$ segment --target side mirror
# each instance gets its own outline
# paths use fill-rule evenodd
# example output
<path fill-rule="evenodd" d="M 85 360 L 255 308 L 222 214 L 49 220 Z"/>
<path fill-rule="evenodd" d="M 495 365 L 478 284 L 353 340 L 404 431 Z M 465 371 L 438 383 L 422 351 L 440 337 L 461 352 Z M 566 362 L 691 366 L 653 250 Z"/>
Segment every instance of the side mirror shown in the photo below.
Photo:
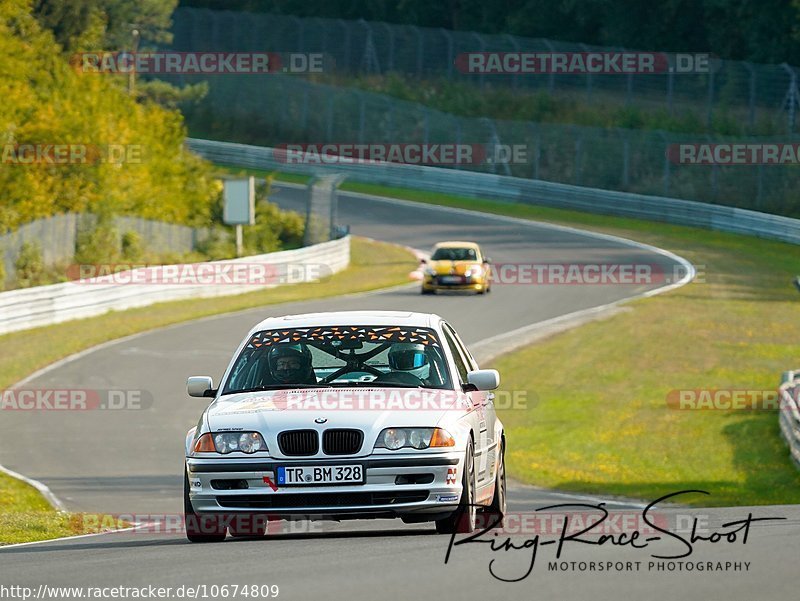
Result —
<path fill-rule="evenodd" d="M 496 369 L 484 369 L 469 372 L 467 375 L 468 386 L 477 391 L 485 391 L 497 389 L 500 383 L 500 376 Z"/>
<path fill-rule="evenodd" d="M 213 378 L 206 376 L 193 376 L 188 378 L 187 383 L 187 392 L 190 397 L 197 397 L 201 398 L 206 397 L 212 397 L 216 396 L 216 392 L 213 388 Z"/>
<path fill-rule="evenodd" d="M 484 257 L 483 263 L 486 264 L 491 264 L 492 262 L 491 258 L 487 257 Z"/>

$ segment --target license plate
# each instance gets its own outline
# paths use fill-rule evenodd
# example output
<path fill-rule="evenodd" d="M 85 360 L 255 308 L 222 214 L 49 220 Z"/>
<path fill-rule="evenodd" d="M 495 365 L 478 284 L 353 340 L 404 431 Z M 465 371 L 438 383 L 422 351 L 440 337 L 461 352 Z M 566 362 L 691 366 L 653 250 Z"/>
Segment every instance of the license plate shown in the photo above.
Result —
<path fill-rule="evenodd" d="M 440 279 L 441 282 L 446 284 L 451 283 L 461 283 L 464 279 L 460 276 L 442 276 Z"/>
<path fill-rule="evenodd" d="M 305 466 L 277 467 L 277 484 L 285 486 L 298 485 L 353 484 L 364 484 L 364 469 L 362 465 L 354 464 L 352 465 L 318 466 Z"/>

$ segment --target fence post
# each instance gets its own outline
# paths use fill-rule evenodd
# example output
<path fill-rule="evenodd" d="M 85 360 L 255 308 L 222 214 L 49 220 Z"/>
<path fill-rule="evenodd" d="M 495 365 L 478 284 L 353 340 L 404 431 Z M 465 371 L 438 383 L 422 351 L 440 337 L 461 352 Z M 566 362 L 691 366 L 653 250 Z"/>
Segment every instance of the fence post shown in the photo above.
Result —
<path fill-rule="evenodd" d="M 548 79 L 548 93 L 552 94 L 554 92 L 555 84 L 555 75 L 553 70 L 551 67 Z M 555 48 L 551 42 L 546 39 L 542 39 L 542 42 L 546 45 L 548 49 L 551 54 L 551 65 L 552 63 L 552 56 L 555 52 Z"/>
<path fill-rule="evenodd" d="M 334 97 L 332 93 L 328 98 L 326 109 L 326 136 L 328 140 L 333 140 L 333 127 Z"/>
<path fill-rule="evenodd" d="M 534 152 L 533 171 L 532 178 L 538 180 L 539 178 L 540 161 L 541 149 L 541 142 L 538 128 L 533 123 L 529 123 L 529 129 L 534 142 Z"/>
<path fill-rule="evenodd" d="M 352 69 L 350 63 L 350 40 L 351 36 L 350 29 L 347 23 L 344 19 L 336 19 L 336 23 L 337 21 L 344 31 L 344 48 L 343 65 L 345 69 L 349 69 L 352 73 Z"/>
<path fill-rule="evenodd" d="M 629 187 L 630 177 L 630 142 L 628 133 L 625 132 L 625 130 L 621 130 L 623 139 L 623 155 L 622 186 L 626 191 Z"/>
<path fill-rule="evenodd" d="M 422 77 L 423 61 L 424 43 L 422 34 L 419 28 L 415 26 L 411 26 L 417 38 L 417 49 L 416 62 L 417 76 Z"/>
<path fill-rule="evenodd" d="M 486 47 L 482 37 L 478 33 L 472 32 L 472 36 L 478 40 L 478 44 L 480 49 L 480 52 L 484 52 Z M 483 89 L 485 85 L 485 73 L 481 72 L 479 75 L 480 88 Z"/>
<path fill-rule="evenodd" d="M 749 127 L 753 128 L 755 124 L 755 110 L 756 88 L 756 72 L 754 66 L 748 62 L 743 62 L 742 64 L 749 73 L 749 99 L 748 122 Z"/>
<path fill-rule="evenodd" d="M 587 101 L 591 101 L 593 85 L 593 79 L 587 68 L 585 76 L 586 80 L 586 89 Z M 582 50 L 586 53 L 590 51 L 587 45 L 583 43 L 579 44 L 579 45 Z"/>
<path fill-rule="evenodd" d="M 452 79 L 453 69 L 455 57 L 454 56 L 454 49 L 453 38 L 452 33 L 444 28 L 439 28 L 440 32 L 442 33 L 446 40 L 447 46 L 447 75 L 448 79 Z"/>
<path fill-rule="evenodd" d="M 515 37 L 509 34 L 505 34 L 504 38 L 505 37 L 510 43 L 514 49 L 515 53 L 520 51 L 520 47 Z M 519 82 L 520 73 L 518 72 L 513 75 L 512 84 L 512 88 L 516 90 L 518 88 Z"/>
<path fill-rule="evenodd" d="M 789 88 L 784 99 L 784 106 L 788 113 L 788 129 L 790 134 L 794 134 L 795 115 L 797 106 L 800 99 L 798 98 L 797 79 L 796 71 L 786 63 L 782 63 L 780 66 L 789 73 L 790 79 Z"/>
<path fill-rule="evenodd" d="M 674 84 L 674 73 L 672 67 L 672 59 L 670 56 L 670 68 L 667 74 L 667 107 L 669 115 L 673 117 Z"/>
<path fill-rule="evenodd" d="M 394 70 L 395 52 L 395 41 L 394 28 L 387 23 L 383 23 L 384 28 L 386 29 L 388 40 L 388 54 L 386 62 L 387 64 L 387 72 L 390 72 Z"/>
<path fill-rule="evenodd" d="M 669 159 L 669 142 L 665 133 L 660 130 L 656 132 L 663 141 L 664 150 L 663 155 L 664 155 L 663 178 L 663 194 L 665 197 L 669 196 L 670 190 L 671 167 Z"/>
<path fill-rule="evenodd" d="M 580 185 L 581 183 L 582 160 L 583 154 L 583 138 L 580 132 L 577 128 L 571 128 L 579 133 L 576 134 L 575 145 L 574 170 L 573 179 L 575 185 Z"/>
<path fill-rule="evenodd" d="M 707 126 L 710 130 L 712 126 L 713 113 L 714 91 L 715 75 L 713 69 L 708 71 L 708 86 L 707 109 Z"/>
<path fill-rule="evenodd" d="M 366 105 L 363 92 L 357 92 L 359 100 L 359 132 L 358 137 L 360 145 L 364 143 L 365 128 L 366 124 Z"/>
<path fill-rule="evenodd" d="M 381 74 L 381 69 L 374 43 L 373 36 L 373 31 L 368 22 L 363 19 L 359 19 L 358 24 L 364 27 L 367 31 L 365 45 L 361 60 L 362 70 L 368 74 L 376 73 Z"/>

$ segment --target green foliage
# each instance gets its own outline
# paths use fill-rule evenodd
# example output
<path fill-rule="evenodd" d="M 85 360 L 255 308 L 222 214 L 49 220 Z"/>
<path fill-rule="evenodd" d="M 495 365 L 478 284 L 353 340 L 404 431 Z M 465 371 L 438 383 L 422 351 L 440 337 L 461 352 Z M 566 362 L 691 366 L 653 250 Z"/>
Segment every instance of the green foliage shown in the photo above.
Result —
<path fill-rule="evenodd" d="M 132 231 L 127 231 L 122 235 L 121 244 L 121 256 L 124 261 L 129 262 L 141 261 L 145 253 L 142 239 L 138 232 Z"/>
<path fill-rule="evenodd" d="M 213 261 L 227 259 L 235 257 L 236 251 L 235 243 L 232 231 L 228 228 L 219 226 L 212 228 L 208 236 L 204 239 L 198 242 L 196 250 L 209 260 Z"/>
<path fill-rule="evenodd" d="M 26 288 L 40 285 L 44 282 L 46 274 L 41 250 L 38 244 L 25 242 L 21 247 L 15 262 L 15 271 L 16 283 L 19 288 Z"/>
<path fill-rule="evenodd" d="M 121 252 L 119 232 L 108 217 L 101 216 L 94 226 L 82 228 L 78 233 L 76 241 L 75 262 L 81 264 L 87 264 L 112 263 L 119 260 Z"/>
<path fill-rule="evenodd" d="M 0 147 L 13 153 L 17 144 L 90 144 L 103 149 L 112 144 L 141 150 L 142 161 L 117 163 L 104 161 L 64 164 L 14 164 L 0 168 L 0 187 L 3 191 L 3 203 L 0 207 L 0 231 L 17 228 L 22 223 L 64 212 L 124 214 L 202 227 L 210 222 L 210 206 L 221 190 L 207 175 L 207 164 L 182 148 L 186 133 L 181 115 L 176 111 L 166 110 L 147 100 L 139 103 L 127 94 L 119 77 L 73 71 L 49 30 L 43 30 L 32 14 L 31 0 L 3 0 L 0 4 L 0 132 Z M 129 2 L 106 0 L 102 3 L 73 1 L 69 2 L 41 2 L 36 5 L 60 23 L 69 16 L 80 24 L 55 30 L 55 36 L 65 36 L 69 46 L 80 43 L 73 40 L 94 38 L 89 47 L 95 49 L 97 36 L 86 22 L 95 7 L 112 7 L 114 11 L 101 15 L 106 21 L 106 36 L 123 35 L 119 18 L 131 22 L 139 17 L 131 10 L 141 10 L 142 21 L 157 29 L 161 14 L 174 2 Z"/>
<path fill-rule="evenodd" d="M 169 31 L 171 13 L 177 4 L 176 0 L 35 0 L 32 7 L 33 13 L 44 28 L 51 29 L 57 42 L 66 50 L 73 51 L 84 49 L 132 49 L 134 44 L 133 28 L 137 30 L 142 38 L 160 43 L 167 43 L 172 40 Z"/>

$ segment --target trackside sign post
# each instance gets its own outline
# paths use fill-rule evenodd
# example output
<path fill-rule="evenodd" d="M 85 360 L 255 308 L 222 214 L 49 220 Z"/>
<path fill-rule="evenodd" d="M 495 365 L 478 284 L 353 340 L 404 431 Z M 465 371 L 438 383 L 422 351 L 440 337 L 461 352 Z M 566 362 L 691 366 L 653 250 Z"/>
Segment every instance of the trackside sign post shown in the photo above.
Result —
<path fill-rule="evenodd" d="M 228 225 L 236 225 L 236 240 L 237 256 L 243 256 L 243 241 L 242 226 L 255 224 L 255 178 L 251 176 L 245 179 L 224 179 L 224 195 L 223 222 Z"/>

